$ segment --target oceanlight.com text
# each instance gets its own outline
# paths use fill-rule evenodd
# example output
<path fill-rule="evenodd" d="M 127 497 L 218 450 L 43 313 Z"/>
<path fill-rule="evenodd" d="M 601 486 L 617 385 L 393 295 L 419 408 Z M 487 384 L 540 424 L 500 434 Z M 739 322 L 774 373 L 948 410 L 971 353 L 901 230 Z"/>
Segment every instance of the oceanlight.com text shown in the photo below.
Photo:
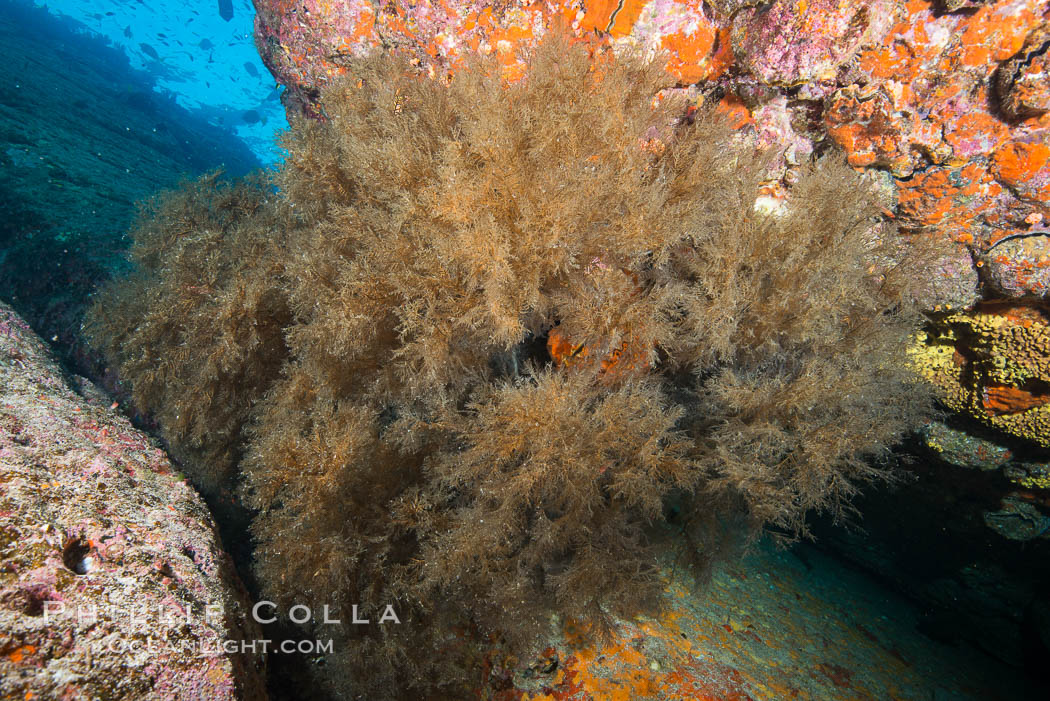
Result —
<path fill-rule="evenodd" d="M 199 641 L 190 639 L 170 640 L 148 636 L 142 639 L 127 639 L 112 635 L 109 639 L 91 645 L 93 654 L 110 653 L 132 655 L 171 655 L 176 654 L 183 657 L 196 656 L 213 656 L 243 654 L 302 654 L 311 655 L 332 653 L 334 648 L 332 640 L 276 640 L 266 639 L 244 640 L 221 640 Z"/>

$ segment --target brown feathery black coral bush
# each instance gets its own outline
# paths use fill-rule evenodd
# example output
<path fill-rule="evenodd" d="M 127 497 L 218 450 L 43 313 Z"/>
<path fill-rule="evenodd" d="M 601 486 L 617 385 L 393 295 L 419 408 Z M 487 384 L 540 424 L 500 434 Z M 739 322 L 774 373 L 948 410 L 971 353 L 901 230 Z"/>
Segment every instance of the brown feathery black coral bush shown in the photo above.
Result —
<path fill-rule="evenodd" d="M 831 157 L 812 164 L 780 212 L 755 209 L 764 162 L 751 146 L 709 115 L 687 124 L 676 99 L 660 66 L 629 57 L 591 56 L 585 48 L 553 36 L 535 50 L 525 79 L 506 85 L 493 61 L 477 58 L 447 83 L 420 77 L 407 61 L 384 54 L 358 63 L 324 94 L 325 122 L 294 125 L 273 193 L 263 181 L 225 187 L 209 180 L 162 199 L 136 230 L 138 271 L 99 296 L 89 329 L 173 442 L 199 458 L 198 483 L 227 484 L 237 461 L 246 498 L 255 509 L 256 564 L 267 597 L 286 605 L 394 604 L 403 624 L 355 628 L 337 657 L 351 664 L 354 689 L 371 697 L 453 686 L 472 653 L 455 631 L 500 632 L 521 647 L 557 612 L 601 624 L 611 614 L 633 615 L 661 590 L 660 555 L 674 551 L 701 563 L 717 549 L 722 525 L 734 520 L 787 535 L 802 533 L 807 510 L 844 508 L 859 483 L 888 474 L 879 460 L 928 405 L 903 362 L 907 336 L 917 323 L 907 301 L 907 281 L 869 185 Z"/>
<path fill-rule="evenodd" d="M 153 199 L 144 206 L 133 229 L 132 274 L 98 293 L 88 316 L 87 331 L 131 385 L 133 399 L 139 410 L 153 414 L 170 446 L 190 469 L 197 485 L 210 495 L 229 483 L 243 440 L 242 435 L 252 404 L 273 383 L 289 353 L 282 337 L 292 318 L 281 279 L 286 253 L 281 237 L 289 219 L 263 176 L 252 176 L 235 185 L 222 182 L 216 172 Z"/>

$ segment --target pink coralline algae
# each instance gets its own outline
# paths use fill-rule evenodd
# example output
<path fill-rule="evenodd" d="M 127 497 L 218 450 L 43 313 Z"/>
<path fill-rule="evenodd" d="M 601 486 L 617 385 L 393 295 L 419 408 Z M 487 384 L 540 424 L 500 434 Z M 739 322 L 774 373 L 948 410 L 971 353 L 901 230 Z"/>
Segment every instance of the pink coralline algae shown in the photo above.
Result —
<path fill-rule="evenodd" d="M 249 599 L 217 537 L 211 517 L 199 495 L 179 476 L 161 449 L 120 415 L 100 391 L 84 379 L 76 391 L 68 385 L 43 344 L 7 306 L 0 304 L 0 677 L 0 699 L 264 699 L 264 656 L 260 653 L 240 654 L 241 644 L 262 637 L 251 616 Z"/>
<path fill-rule="evenodd" d="M 741 67 L 765 84 L 791 86 L 818 80 L 834 79 L 841 66 L 854 57 L 861 47 L 878 42 L 891 27 L 897 6 L 893 0 L 873 0 L 866 2 L 851 0 L 778 0 L 769 5 L 744 9 L 735 16 L 732 29 L 733 45 Z"/>

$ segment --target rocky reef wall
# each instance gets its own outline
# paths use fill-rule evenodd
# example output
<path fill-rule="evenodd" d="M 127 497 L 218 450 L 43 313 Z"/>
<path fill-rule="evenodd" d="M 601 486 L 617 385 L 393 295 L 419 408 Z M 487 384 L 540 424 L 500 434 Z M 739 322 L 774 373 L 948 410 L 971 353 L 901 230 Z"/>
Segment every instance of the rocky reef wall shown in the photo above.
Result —
<path fill-rule="evenodd" d="M 940 274 L 932 277 L 924 301 L 931 310 L 966 310 L 984 298 L 1019 299 L 1028 304 L 1044 299 L 1050 283 L 1050 146 L 1050 82 L 1046 78 L 1047 47 L 1050 43 L 1050 8 L 1040 0 L 860 0 L 777 0 L 765 4 L 749 0 L 625 0 L 491 3 L 483 0 L 383 4 L 381 11 L 364 0 L 336 4 L 319 0 L 257 0 L 256 42 L 268 67 L 289 88 L 285 98 L 290 113 L 318 114 L 319 89 L 345 70 L 348 59 L 380 48 L 408 52 L 422 69 L 438 77 L 455 69 L 472 49 L 499 56 L 509 77 L 521 73 L 521 53 L 553 25 L 567 26 L 576 36 L 616 50 L 635 49 L 651 54 L 664 51 L 670 71 L 698 105 L 716 105 L 778 156 L 767 188 L 775 199 L 798 177 L 798 165 L 812 154 L 840 147 L 854 167 L 872 171 L 884 182 L 892 206 L 885 212 L 908 234 L 935 239 Z M 1005 432 L 1046 444 L 1050 432 L 1028 428 L 1040 418 L 991 421 Z M 964 409 L 979 420 L 1003 413 L 997 406 Z M 949 371 L 938 379 L 956 382 Z"/>

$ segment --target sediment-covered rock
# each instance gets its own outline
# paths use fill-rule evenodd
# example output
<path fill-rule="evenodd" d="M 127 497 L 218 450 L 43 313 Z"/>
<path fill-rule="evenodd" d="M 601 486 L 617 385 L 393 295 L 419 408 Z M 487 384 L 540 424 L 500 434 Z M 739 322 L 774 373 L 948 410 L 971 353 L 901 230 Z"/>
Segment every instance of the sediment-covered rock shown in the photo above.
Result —
<path fill-rule="evenodd" d="M 658 617 L 614 622 L 605 641 L 588 640 L 580 626 L 570 621 L 556 625 L 547 648 L 529 660 L 490 657 L 489 693 L 481 697 L 503 701 L 575 701 L 583 699 L 635 699 L 721 701 L 808 699 L 1034 698 L 1033 691 L 1021 675 L 968 647 L 956 648 L 934 642 L 917 632 L 923 612 L 862 576 L 806 547 L 783 553 L 763 544 L 739 561 L 730 564 L 702 586 L 682 580 L 665 589 L 666 611 Z"/>

